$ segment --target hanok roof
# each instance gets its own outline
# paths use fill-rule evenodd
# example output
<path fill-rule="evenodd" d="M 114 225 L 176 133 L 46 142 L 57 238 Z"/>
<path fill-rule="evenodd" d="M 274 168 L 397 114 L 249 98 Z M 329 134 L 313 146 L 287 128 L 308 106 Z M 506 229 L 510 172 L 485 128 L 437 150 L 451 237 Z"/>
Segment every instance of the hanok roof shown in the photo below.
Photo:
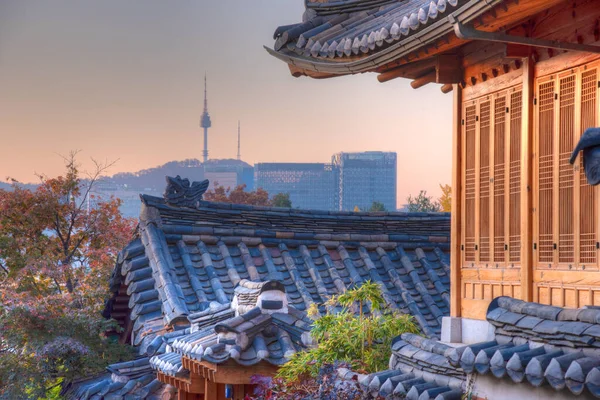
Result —
<path fill-rule="evenodd" d="M 202 323 L 195 322 L 190 333 L 178 337 L 170 344 L 168 353 L 155 356 L 149 361 L 153 368 L 167 375 L 178 376 L 185 373 L 182 357 L 186 357 L 190 360 L 205 361 L 215 364 L 223 364 L 230 360 L 242 366 L 252 366 L 262 361 L 275 365 L 281 365 L 288 361 L 292 355 L 313 344 L 309 334 L 312 321 L 303 313 L 288 304 L 283 284 L 277 281 L 257 282 L 241 280 L 235 290 L 234 298 L 229 309 L 231 310 L 230 318 L 206 328 L 202 329 Z M 196 316 L 191 316 L 189 321 L 202 321 Z"/>
<path fill-rule="evenodd" d="M 445 344 L 416 335 L 407 333 L 397 339 L 392 346 L 392 354 L 389 365 L 391 369 L 367 375 L 360 375 L 346 369 L 338 369 L 338 375 L 342 381 L 358 381 L 363 388 L 374 397 L 393 398 L 405 398 L 411 400 L 433 399 L 440 400 L 460 400 L 466 387 L 466 375 L 461 369 L 450 364 L 446 356 L 453 348 Z"/>
<path fill-rule="evenodd" d="M 443 213 L 333 212 L 263 207 L 205 202 L 190 194 L 203 184 L 172 178 L 168 199 L 142 195 L 142 209 L 137 237 L 120 252 L 110 283 L 113 295 L 107 304 L 104 315 L 116 319 L 125 329 L 124 336 L 134 345 L 142 359 L 109 366 L 110 374 L 75 383 L 66 388 L 67 397 L 86 398 L 151 397 L 176 388 L 156 381 L 156 373 L 177 377 L 189 373 L 183 363 L 197 360 L 218 363 L 234 362 L 240 365 L 280 365 L 294 352 L 306 346 L 310 322 L 303 313 L 312 303 L 320 307 L 329 297 L 367 280 L 379 281 L 390 308 L 413 314 L 425 334 L 439 336 L 442 316 L 449 314 L 449 266 L 448 262 L 450 217 Z M 257 304 L 272 311 L 257 313 Z M 273 298 L 273 287 L 285 293 Z M 218 344 L 212 339 L 223 335 Z"/>
<path fill-rule="evenodd" d="M 168 385 L 164 385 L 156 379 L 156 375 L 151 368 L 148 357 L 142 357 L 135 360 L 110 365 L 107 369 L 109 373 L 100 376 L 71 383 L 64 388 L 61 395 L 67 398 L 71 398 L 80 400 L 95 399 L 136 399 L 161 400 L 166 398 L 170 398 L 170 394 L 174 394 L 175 388 Z"/>
<path fill-rule="evenodd" d="M 570 309 L 527 302 L 507 297 L 498 297 L 489 305 L 487 319 L 495 328 L 495 340 L 456 348 L 411 334 L 404 334 L 393 344 L 390 370 L 359 377 L 359 382 L 371 391 L 385 397 L 393 394 L 406 395 L 406 399 L 441 399 L 460 398 L 461 392 L 467 390 L 466 379 L 467 374 L 489 374 L 498 378 L 508 377 L 515 383 L 527 382 L 535 387 L 547 385 L 558 391 L 569 389 L 569 396 L 587 394 L 600 398 L 600 307 Z M 352 376 L 352 372 L 343 369 L 340 374 L 342 379 Z"/>
<path fill-rule="evenodd" d="M 527 382 L 537 387 L 547 383 L 556 390 L 568 389 L 573 395 L 580 395 L 587 390 L 596 397 L 600 397 L 600 309 L 595 307 L 578 309 L 570 309 L 527 302 L 507 297 L 499 297 L 490 304 L 487 314 L 487 319 L 495 328 L 495 341 L 480 343 L 454 350 L 449 356 L 451 361 L 468 373 L 490 374 L 499 378 L 507 376 L 515 382 Z"/>
<path fill-rule="evenodd" d="M 430 336 L 439 336 L 442 316 L 449 314 L 449 214 L 374 213 L 332 212 L 235 205 L 200 201 L 195 208 L 174 206 L 157 197 L 142 196 L 143 208 L 140 220 L 139 237 L 128 245 L 120 255 L 110 283 L 114 294 L 105 311 L 105 315 L 113 317 L 130 330 L 132 344 L 144 347 L 169 326 L 188 323 L 188 317 L 206 310 L 212 301 L 225 305 L 232 300 L 235 286 L 243 279 L 255 281 L 277 280 L 283 282 L 290 305 L 303 312 L 311 304 L 321 305 L 332 295 L 341 293 L 352 286 L 368 280 L 380 282 L 389 307 L 414 315 L 423 332 Z"/>
<path fill-rule="evenodd" d="M 387 64 L 437 40 L 441 37 L 453 32 L 453 25 L 448 16 L 452 15 L 463 23 L 468 23 L 504 0 L 479 1 L 463 0 L 347 0 L 315 1 L 307 0 L 303 23 L 284 26 L 277 28 L 274 34 L 275 44 L 273 49 L 266 48 L 269 53 L 289 64 L 299 76 L 309 70 L 315 77 L 347 74 L 370 71 L 379 66 Z"/>

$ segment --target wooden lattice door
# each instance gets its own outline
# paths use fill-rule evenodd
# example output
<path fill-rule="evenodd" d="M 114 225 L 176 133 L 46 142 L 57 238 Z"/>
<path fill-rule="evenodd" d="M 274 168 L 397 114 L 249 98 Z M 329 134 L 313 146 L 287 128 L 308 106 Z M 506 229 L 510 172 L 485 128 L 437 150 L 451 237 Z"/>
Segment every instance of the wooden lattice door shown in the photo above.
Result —
<path fill-rule="evenodd" d="M 465 140 L 464 152 L 464 164 L 465 176 L 463 184 L 464 189 L 464 199 L 465 209 L 463 226 L 465 227 L 463 245 L 464 260 L 463 264 L 466 266 L 473 266 L 476 261 L 476 235 L 475 231 L 476 209 L 475 203 L 476 195 L 476 144 L 477 122 L 477 104 L 470 104 L 465 107 L 464 112 L 465 118 L 463 122 L 463 128 Z"/>
<path fill-rule="evenodd" d="M 464 118 L 462 122 L 464 139 L 463 152 L 464 187 L 463 198 L 464 207 L 463 222 L 464 229 L 462 242 L 463 256 L 463 267 L 494 268 L 517 267 L 520 262 L 521 241 L 520 224 L 521 151 L 522 101 L 522 91 L 520 86 L 509 90 L 500 92 L 467 102 L 463 106 Z"/>
<path fill-rule="evenodd" d="M 521 227 L 520 223 L 521 215 L 520 203 L 521 189 L 521 154 L 522 132 L 522 115 L 523 105 L 522 90 L 518 89 L 511 92 L 509 97 L 510 101 L 509 116 L 509 134 L 510 138 L 509 147 L 509 214 L 508 218 L 509 222 L 509 235 L 508 252 L 510 265 L 514 267 L 516 263 L 519 263 L 521 258 Z"/>
<path fill-rule="evenodd" d="M 579 187 L 579 209 L 580 213 L 579 218 L 579 262 L 583 268 L 590 267 L 597 267 L 598 254 L 597 243 L 598 214 L 597 209 L 595 191 L 594 187 L 588 184 L 583 168 L 583 155 L 579 155 L 578 166 L 580 172 Z M 599 79 L 598 72 L 598 68 L 592 68 L 581 73 L 581 120 L 580 133 L 589 128 L 597 126 L 598 122 L 598 86 Z"/>
<path fill-rule="evenodd" d="M 554 132 L 555 82 L 553 78 L 548 80 L 539 82 L 537 89 L 538 97 L 536 101 L 537 105 L 537 175 L 537 228 L 538 242 L 536 247 L 538 264 L 551 266 L 554 262 L 553 204 L 554 200 L 553 192 L 554 186 Z"/>
<path fill-rule="evenodd" d="M 507 179 L 506 167 L 509 162 L 507 158 L 508 154 L 506 150 L 506 137 L 507 131 L 506 126 L 508 118 L 509 109 L 507 103 L 507 92 L 501 92 L 494 96 L 493 150 L 494 157 L 493 162 L 493 205 L 492 210 L 493 238 L 493 260 L 496 268 L 505 267 L 507 249 L 506 220 L 507 216 L 506 207 L 508 203 L 505 199 L 506 195 Z"/>
<path fill-rule="evenodd" d="M 579 157 L 574 168 L 569 162 L 569 158 L 583 131 L 598 124 L 598 69 L 585 67 L 571 70 L 564 73 L 538 79 L 536 87 L 536 176 L 534 189 L 536 194 L 535 233 L 536 267 L 541 268 L 556 268 L 565 270 L 598 268 L 598 207 L 596 203 L 596 190 L 587 183 L 583 169 L 583 155 Z"/>

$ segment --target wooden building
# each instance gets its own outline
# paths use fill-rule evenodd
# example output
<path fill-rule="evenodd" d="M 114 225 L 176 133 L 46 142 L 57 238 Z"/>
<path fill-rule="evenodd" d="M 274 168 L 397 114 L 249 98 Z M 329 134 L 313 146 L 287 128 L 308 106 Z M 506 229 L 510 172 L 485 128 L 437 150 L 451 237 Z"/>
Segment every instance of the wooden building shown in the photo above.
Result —
<path fill-rule="evenodd" d="M 571 307 L 600 304 L 598 189 L 588 184 L 582 171 L 580 158 L 574 167 L 569 164 L 569 158 L 583 131 L 598 124 L 598 102 L 600 46 L 600 2 L 593 0 L 497 0 L 476 1 L 456 0 L 423 1 L 419 0 L 391 1 L 372 0 L 326 2 L 309 0 L 306 4 L 305 23 L 277 28 L 275 48 L 270 53 L 288 63 L 293 75 L 322 78 L 373 71 L 381 83 L 395 78 L 409 78 L 413 88 L 436 83 L 454 98 L 452 253 L 452 316 L 483 319 L 490 300 L 502 295 L 548 304 Z"/>
<path fill-rule="evenodd" d="M 600 194 L 583 173 L 583 154 L 571 166 L 570 157 L 585 130 L 599 125 L 600 51 L 600 0 L 305 0 L 306 10 L 300 23 L 276 28 L 274 48 L 266 51 L 288 64 L 292 75 L 322 79 L 367 72 L 375 73 L 381 83 L 397 78 L 410 79 L 413 89 L 439 83 L 442 93 L 453 96 L 452 151 L 451 317 L 443 320 L 442 340 L 467 344 L 455 351 L 438 342 L 425 342 L 406 335 L 394 345 L 390 371 L 358 378 L 371 390 L 386 395 L 394 393 L 413 398 L 453 399 L 473 390 L 488 399 L 543 398 L 600 397 L 600 354 L 595 343 L 600 339 L 600 316 L 594 306 L 600 306 Z M 527 381 L 536 387 L 554 388 L 524 391 L 524 385 L 507 385 L 489 378 L 509 375 L 515 383 Z"/>

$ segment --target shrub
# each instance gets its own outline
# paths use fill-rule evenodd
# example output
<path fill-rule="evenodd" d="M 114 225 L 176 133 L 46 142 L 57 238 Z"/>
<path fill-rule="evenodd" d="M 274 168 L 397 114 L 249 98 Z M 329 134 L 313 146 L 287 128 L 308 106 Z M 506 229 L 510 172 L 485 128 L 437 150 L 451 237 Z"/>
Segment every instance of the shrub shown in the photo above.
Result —
<path fill-rule="evenodd" d="M 313 386 L 317 383 L 316 379 L 324 366 L 344 362 L 352 369 L 369 373 L 386 369 L 391 352 L 391 344 L 394 337 L 406 332 L 417 333 L 418 329 L 411 316 L 388 311 L 378 283 L 366 282 L 362 286 L 351 289 L 339 296 L 333 297 L 326 305 L 326 313 L 315 319 L 311 334 L 318 344 L 315 348 L 296 353 L 288 362 L 281 367 L 277 375 L 288 389 L 301 386 L 313 382 Z M 315 306 L 308 313 L 318 314 Z M 368 315 L 364 312 L 367 308 L 371 311 Z M 358 310 L 357 316 L 352 310 Z"/>

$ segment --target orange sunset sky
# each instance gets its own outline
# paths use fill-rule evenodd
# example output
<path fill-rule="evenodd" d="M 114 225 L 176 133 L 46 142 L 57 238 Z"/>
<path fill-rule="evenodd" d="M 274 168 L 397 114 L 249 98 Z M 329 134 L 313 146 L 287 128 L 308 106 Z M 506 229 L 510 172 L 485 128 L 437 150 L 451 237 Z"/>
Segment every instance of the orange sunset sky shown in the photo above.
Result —
<path fill-rule="evenodd" d="M 78 148 L 83 166 L 89 166 L 89 158 L 118 161 L 109 173 L 145 169 L 173 160 L 201 158 L 202 138 L 198 124 L 202 108 L 204 71 L 208 74 L 209 109 L 214 126 L 209 131 L 210 158 L 235 158 L 238 118 L 242 125 L 242 159 L 252 164 L 259 162 L 328 162 L 335 152 L 377 150 L 398 152 L 398 204 L 404 204 L 407 196 L 423 189 L 438 197 L 440 183 L 451 183 L 451 95 L 443 95 L 435 84 L 414 91 L 405 79 L 379 84 L 374 74 L 319 80 L 291 77 L 286 65 L 268 55 L 261 46 L 273 44 L 272 34 L 277 26 L 302 21 L 303 0 L 142 1 L 112 0 L 93 1 L 79 0 L 65 1 L 1 0 L 0 9 L 0 181 L 9 176 L 24 182 L 35 181 L 35 172 L 57 176 L 63 169 L 61 155 Z"/>

